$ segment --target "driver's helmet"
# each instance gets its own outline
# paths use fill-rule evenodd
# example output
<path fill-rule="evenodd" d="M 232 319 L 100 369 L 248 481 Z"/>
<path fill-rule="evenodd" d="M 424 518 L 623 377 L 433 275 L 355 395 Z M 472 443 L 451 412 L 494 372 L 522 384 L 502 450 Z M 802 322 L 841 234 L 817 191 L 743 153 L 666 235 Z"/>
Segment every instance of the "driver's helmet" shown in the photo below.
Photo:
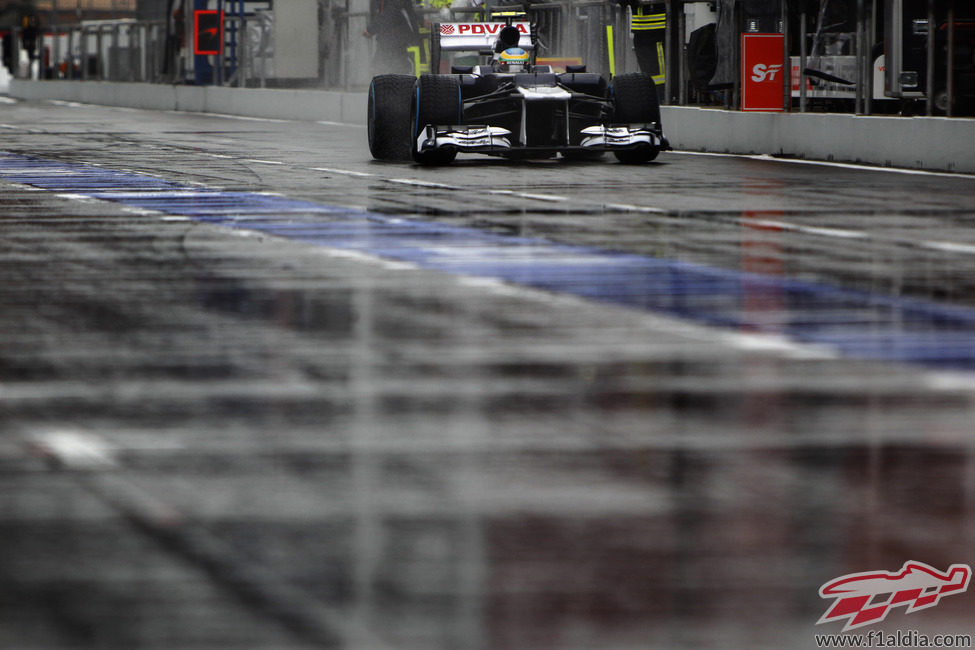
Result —
<path fill-rule="evenodd" d="M 521 48 L 516 47 L 506 49 L 500 53 L 498 61 L 500 70 L 504 72 L 524 72 L 528 70 L 530 60 L 528 52 Z"/>

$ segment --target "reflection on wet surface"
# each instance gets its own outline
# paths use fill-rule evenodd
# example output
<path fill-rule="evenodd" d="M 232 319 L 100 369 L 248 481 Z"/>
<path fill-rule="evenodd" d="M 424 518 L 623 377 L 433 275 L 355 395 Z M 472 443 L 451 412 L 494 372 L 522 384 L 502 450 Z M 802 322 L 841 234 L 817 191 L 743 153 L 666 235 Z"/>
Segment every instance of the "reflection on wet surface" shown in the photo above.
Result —
<path fill-rule="evenodd" d="M 921 245 L 967 238 L 958 209 L 899 216 L 882 229 L 882 207 L 859 218 L 773 206 L 703 212 L 516 210 L 523 198 L 480 213 L 455 201 L 454 213 L 391 210 L 393 200 L 437 209 L 449 191 L 393 192 L 370 180 L 325 183 L 317 173 L 282 198 L 259 194 L 275 187 L 192 188 L 176 171 L 136 176 L 110 164 L 87 177 L 65 156 L 46 171 L 7 175 L 0 214 L 0 646 L 21 648 L 553 648 L 815 647 L 814 635 L 841 627 L 815 624 L 829 603 L 818 596 L 819 585 L 846 573 L 897 569 L 910 559 L 938 567 L 973 562 L 972 380 L 968 373 L 929 372 L 929 366 L 848 358 L 802 339 L 802 332 L 929 361 L 966 361 L 971 334 L 965 253 Z M 972 634 L 968 594 L 915 614 L 892 612 L 881 628 Z M 792 170 L 783 179 L 716 182 L 713 191 L 748 185 L 763 204 L 796 180 Z M 342 191 L 376 196 L 370 210 L 333 199 Z M 137 161 L 170 169 L 184 150 Z M 264 124 L 248 137 L 280 141 Z M 921 193 L 928 210 L 945 198 Z M 117 163 L 121 145 L 98 160 Z M 654 167 L 662 175 L 682 162 Z"/>
<path fill-rule="evenodd" d="M 540 239 L 497 235 L 479 230 L 361 212 L 263 194 L 196 189 L 141 175 L 9 155 L 0 157 L 0 174 L 13 181 L 58 192 L 77 192 L 88 197 L 299 240 L 399 260 L 442 271 L 490 278 L 649 310 L 717 326 L 784 335 L 801 342 L 823 345 L 852 357 L 917 362 L 956 368 L 975 369 L 975 310 L 865 292 L 781 277 L 781 269 L 769 264 L 768 254 L 776 254 L 775 246 L 756 249 L 753 240 L 742 241 L 744 270 L 731 270 L 671 260 L 558 244 Z M 775 229 L 777 221 L 744 221 L 745 228 Z M 332 215 L 332 220 L 322 221 L 320 215 Z"/>

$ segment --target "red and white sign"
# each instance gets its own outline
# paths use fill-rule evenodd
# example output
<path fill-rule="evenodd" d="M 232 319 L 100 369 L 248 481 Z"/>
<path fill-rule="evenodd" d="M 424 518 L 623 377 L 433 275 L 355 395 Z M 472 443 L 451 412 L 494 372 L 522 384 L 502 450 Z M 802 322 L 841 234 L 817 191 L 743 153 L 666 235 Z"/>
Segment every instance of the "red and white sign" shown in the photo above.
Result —
<path fill-rule="evenodd" d="M 784 111 L 785 85 L 788 73 L 784 68 L 783 54 L 784 50 L 784 34 L 742 34 L 742 48 L 741 111 Z"/>
<path fill-rule="evenodd" d="M 439 28 L 440 35 L 439 42 L 441 50 L 448 51 L 475 51 L 493 48 L 501 31 L 507 25 L 502 22 L 491 22 L 487 23 L 442 23 Z M 528 50 L 534 49 L 530 38 L 531 26 L 529 22 L 519 21 L 511 24 L 518 30 L 521 37 L 519 47 Z"/>
<path fill-rule="evenodd" d="M 441 34 L 446 35 L 497 35 L 501 29 L 505 27 L 505 23 L 496 22 L 492 23 L 445 23 L 441 24 L 440 29 Z M 530 33 L 530 24 L 526 22 L 516 22 L 511 24 L 522 34 L 527 35 Z"/>

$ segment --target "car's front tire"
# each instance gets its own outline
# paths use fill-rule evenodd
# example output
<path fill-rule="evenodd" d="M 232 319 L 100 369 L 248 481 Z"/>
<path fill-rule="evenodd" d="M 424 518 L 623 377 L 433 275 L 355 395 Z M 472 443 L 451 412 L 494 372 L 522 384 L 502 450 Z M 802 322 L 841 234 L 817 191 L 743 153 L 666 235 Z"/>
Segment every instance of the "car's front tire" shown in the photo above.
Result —
<path fill-rule="evenodd" d="M 614 102 L 614 122 L 620 124 L 646 124 L 655 123 L 660 126 L 661 122 L 659 98 L 652 77 L 644 73 L 626 73 L 613 78 L 611 91 Z M 654 160 L 660 152 L 660 147 L 647 145 L 613 152 L 619 161 L 628 164 L 639 164 Z"/>
<path fill-rule="evenodd" d="M 565 160 L 577 162 L 584 161 L 594 161 L 602 159 L 605 153 L 603 150 L 589 151 L 572 150 L 561 152 L 561 155 Z"/>
<path fill-rule="evenodd" d="M 432 165 L 448 164 L 455 159 L 457 153 L 455 149 L 441 149 L 422 152 L 417 149 L 417 140 L 421 131 L 428 125 L 460 125 L 463 119 L 463 108 L 459 78 L 452 75 L 426 74 L 416 79 L 413 99 L 411 103 L 411 154 L 414 161 L 421 164 Z"/>
<path fill-rule="evenodd" d="M 410 106 L 412 98 L 415 79 L 412 75 L 392 74 L 385 74 L 373 77 L 369 90 L 367 116 L 368 139 L 370 152 L 375 159 L 387 161 L 407 161 L 411 159 L 410 144 Z"/>

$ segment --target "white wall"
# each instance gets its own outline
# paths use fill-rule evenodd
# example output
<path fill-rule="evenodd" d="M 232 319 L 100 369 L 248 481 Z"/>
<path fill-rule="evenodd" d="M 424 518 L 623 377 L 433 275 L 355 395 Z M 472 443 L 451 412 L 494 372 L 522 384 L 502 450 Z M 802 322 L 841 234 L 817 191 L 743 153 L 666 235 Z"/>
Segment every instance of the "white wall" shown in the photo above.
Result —
<path fill-rule="evenodd" d="M 747 154 L 785 154 L 813 160 L 831 160 L 910 168 L 975 173 L 975 119 L 924 117 L 855 116 L 850 114 L 796 113 L 753 113 L 685 107 L 661 107 L 664 130 L 674 147 L 687 150 Z"/>

